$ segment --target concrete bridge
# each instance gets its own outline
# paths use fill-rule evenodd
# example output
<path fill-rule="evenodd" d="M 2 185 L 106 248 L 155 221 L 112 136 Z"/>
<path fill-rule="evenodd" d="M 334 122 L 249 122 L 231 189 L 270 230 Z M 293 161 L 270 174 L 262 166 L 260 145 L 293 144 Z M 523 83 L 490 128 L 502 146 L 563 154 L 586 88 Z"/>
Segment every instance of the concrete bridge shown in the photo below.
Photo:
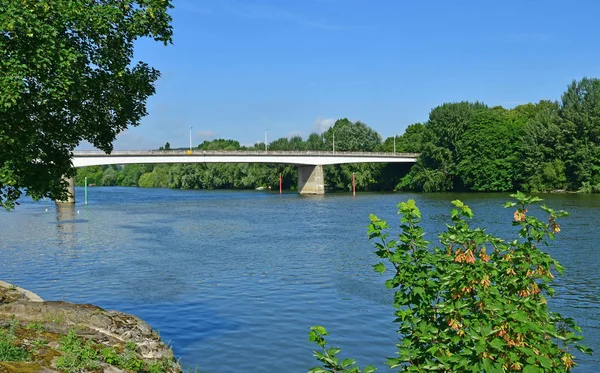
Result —
<path fill-rule="evenodd" d="M 288 164 L 298 165 L 298 194 L 324 194 L 324 187 L 323 166 L 328 165 L 354 163 L 415 163 L 419 153 L 387 153 L 365 152 L 337 152 L 315 151 L 217 151 L 187 150 L 153 150 L 149 151 L 113 151 L 110 155 L 100 151 L 73 151 L 73 166 L 80 167 L 106 165 L 177 163 L 255 163 Z M 69 191 L 73 197 L 69 202 L 74 202 L 74 183 L 71 179 Z"/>

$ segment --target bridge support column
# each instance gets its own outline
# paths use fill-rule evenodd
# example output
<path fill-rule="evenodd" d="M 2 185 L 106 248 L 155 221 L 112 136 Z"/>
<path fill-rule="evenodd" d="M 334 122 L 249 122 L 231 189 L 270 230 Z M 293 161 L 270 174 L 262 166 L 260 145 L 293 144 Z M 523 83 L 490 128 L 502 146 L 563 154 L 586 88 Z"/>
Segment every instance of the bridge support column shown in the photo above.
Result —
<path fill-rule="evenodd" d="M 56 203 L 59 204 L 74 204 L 75 202 L 75 187 L 74 178 L 69 178 L 65 180 L 68 182 L 68 193 L 69 195 L 66 200 L 61 201 L 57 200 Z"/>
<path fill-rule="evenodd" d="M 316 195 L 320 195 L 324 194 L 324 179 L 323 166 L 319 165 L 314 166 L 312 165 L 305 166 L 298 166 L 298 193 L 301 194 Z"/>

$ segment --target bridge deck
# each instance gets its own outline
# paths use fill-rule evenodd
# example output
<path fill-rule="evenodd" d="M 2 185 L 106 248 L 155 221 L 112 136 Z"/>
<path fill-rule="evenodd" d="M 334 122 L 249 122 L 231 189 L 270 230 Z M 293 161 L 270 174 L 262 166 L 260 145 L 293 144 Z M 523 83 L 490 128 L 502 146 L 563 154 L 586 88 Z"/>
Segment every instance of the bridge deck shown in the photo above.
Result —
<path fill-rule="evenodd" d="M 354 152 L 303 151 L 228 151 L 176 150 L 152 150 L 148 151 L 113 151 L 110 155 L 100 151 L 73 151 L 73 162 L 75 167 L 114 164 L 157 163 L 274 163 L 304 165 L 322 165 L 352 163 L 414 163 L 419 154 L 415 153 Z"/>

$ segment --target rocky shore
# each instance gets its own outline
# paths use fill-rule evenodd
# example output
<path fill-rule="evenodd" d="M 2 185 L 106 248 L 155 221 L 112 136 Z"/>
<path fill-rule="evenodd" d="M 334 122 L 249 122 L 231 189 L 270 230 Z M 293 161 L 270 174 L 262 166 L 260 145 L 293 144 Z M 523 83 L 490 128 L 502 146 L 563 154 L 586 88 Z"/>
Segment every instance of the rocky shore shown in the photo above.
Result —
<path fill-rule="evenodd" d="M 65 372 L 69 373 L 82 372 L 105 373 L 182 373 L 181 367 L 175 358 L 171 349 L 147 323 L 137 317 L 117 311 L 110 311 L 88 304 L 75 304 L 57 301 L 44 301 L 36 294 L 4 282 L 0 281 L 0 373 L 54 373 Z"/>

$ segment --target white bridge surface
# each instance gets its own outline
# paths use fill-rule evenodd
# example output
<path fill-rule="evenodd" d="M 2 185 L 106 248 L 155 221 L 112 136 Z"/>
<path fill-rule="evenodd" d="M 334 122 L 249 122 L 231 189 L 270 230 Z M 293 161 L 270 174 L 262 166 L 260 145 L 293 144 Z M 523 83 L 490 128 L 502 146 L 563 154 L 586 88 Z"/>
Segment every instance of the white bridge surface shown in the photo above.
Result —
<path fill-rule="evenodd" d="M 326 165 L 356 163 L 415 163 L 419 153 L 394 153 L 356 152 L 297 151 L 229 151 L 175 150 L 153 150 L 149 151 L 113 151 L 110 155 L 100 151 L 73 151 L 73 166 L 78 167 L 117 164 L 133 164 L 184 163 L 260 163 L 306 165 Z"/>

